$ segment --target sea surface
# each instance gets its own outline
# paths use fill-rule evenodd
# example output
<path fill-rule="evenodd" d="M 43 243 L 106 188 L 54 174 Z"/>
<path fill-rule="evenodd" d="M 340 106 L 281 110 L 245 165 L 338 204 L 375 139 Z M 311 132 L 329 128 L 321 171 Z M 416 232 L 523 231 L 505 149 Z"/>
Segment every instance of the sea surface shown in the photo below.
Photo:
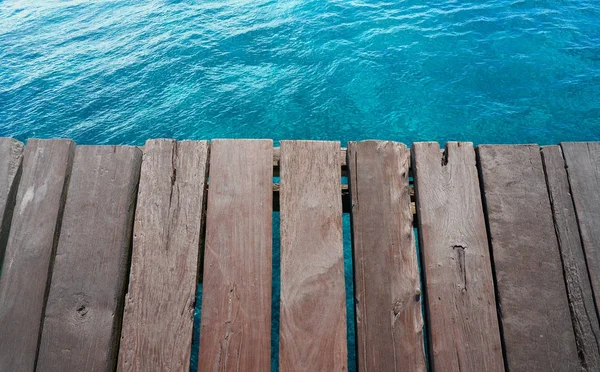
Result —
<path fill-rule="evenodd" d="M 0 0 L 0 135 L 23 139 L 34 137 L 70 137 L 82 144 L 142 144 L 149 138 L 205 139 L 229 137 L 263 137 L 276 139 L 326 139 L 346 141 L 376 138 L 406 142 L 464 140 L 482 143 L 532 142 L 546 144 L 567 140 L 600 140 L 600 0 L 493 0 L 489 1 L 415 0 L 376 1 L 364 0 L 78 1 Z"/>
<path fill-rule="evenodd" d="M 461 140 L 479 143 L 528 143 L 551 144 L 561 141 L 600 140 L 600 0 L 492 0 L 488 1 L 438 0 L 423 1 L 313 0 L 95 1 L 0 0 L 0 136 L 27 138 L 73 137 L 79 144 L 143 144 L 148 138 L 169 137 L 178 139 L 251 138 L 341 140 L 384 139 L 404 142 Z M 349 240 L 349 217 L 344 215 L 350 350 L 353 346 L 351 258 Z M 277 367 L 278 283 L 274 281 L 273 370 Z M 355 369 L 356 358 L 350 351 L 350 371 Z M 277 262 L 278 234 L 273 239 Z M 279 221 L 274 214 L 274 232 Z M 278 264 L 273 267 L 277 281 Z"/>

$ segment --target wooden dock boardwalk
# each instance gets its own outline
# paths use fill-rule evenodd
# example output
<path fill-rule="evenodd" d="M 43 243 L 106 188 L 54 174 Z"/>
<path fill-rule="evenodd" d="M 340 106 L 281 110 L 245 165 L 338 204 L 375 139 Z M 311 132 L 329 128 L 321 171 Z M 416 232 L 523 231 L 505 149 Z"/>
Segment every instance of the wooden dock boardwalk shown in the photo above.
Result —
<path fill-rule="evenodd" d="M 271 363 L 273 211 L 280 212 L 281 279 L 279 365 L 281 371 L 348 371 L 347 323 L 343 249 L 342 213 L 351 214 L 358 371 L 600 371 L 600 321 L 596 296 L 600 290 L 600 143 L 563 143 L 557 146 L 517 145 L 474 145 L 466 142 L 449 142 L 444 150 L 434 142 L 415 143 L 410 147 L 391 141 L 349 142 L 347 150 L 330 141 L 282 141 L 279 148 L 270 140 L 231 140 L 197 141 L 149 140 L 143 148 L 124 146 L 78 146 L 70 140 L 30 140 L 26 143 L 0 138 L 0 371 L 189 371 L 197 282 L 203 283 L 198 371 L 270 371 Z"/>

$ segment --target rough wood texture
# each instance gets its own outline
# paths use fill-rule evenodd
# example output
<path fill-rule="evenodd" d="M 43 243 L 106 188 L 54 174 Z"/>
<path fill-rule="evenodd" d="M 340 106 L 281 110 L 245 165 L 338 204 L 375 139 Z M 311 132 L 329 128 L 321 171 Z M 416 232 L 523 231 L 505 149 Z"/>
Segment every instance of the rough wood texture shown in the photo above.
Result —
<path fill-rule="evenodd" d="M 20 142 L 10 138 L 0 138 L 0 236 L 0 276 L 2 272 L 2 265 L 11 223 L 21 170 L 21 166 L 23 150 L 24 145 Z"/>
<path fill-rule="evenodd" d="M 566 165 L 578 222 L 592 286 L 596 301 L 600 300 L 600 142 L 590 142 L 588 143 L 562 143 L 561 145 Z"/>
<path fill-rule="evenodd" d="M 342 209 L 340 189 L 340 177 L 339 142 L 281 141 L 281 270 L 280 371 L 347 371 L 346 323 L 342 228 Z"/>
<path fill-rule="evenodd" d="M 583 249 L 578 228 L 574 205 L 572 199 L 564 160 L 559 146 L 547 146 L 542 149 L 543 160 L 554 219 L 554 224 L 562 260 L 572 318 L 579 354 L 584 368 L 589 371 L 600 371 L 600 345 L 598 341 L 600 334 L 600 329 Z"/>
<path fill-rule="evenodd" d="M 44 320 L 37 366 L 38 371 L 109 371 L 115 368 L 125 289 L 127 279 L 133 214 L 141 161 L 141 151 L 135 147 L 79 146 L 76 150 L 60 236 L 58 243 Z"/>
<path fill-rule="evenodd" d="M 535 145 L 513 146 L 478 146 L 478 153 L 495 270 L 501 319 L 507 364 L 510 371 L 575 371 L 580 369 L 568 303 L 561 262 L 539 147 Z"/>
<path fill-rule="evenodd" d="M 198 269 L 200 238 L 208 154 L 208 142 L 176 142 L 172 140 L 153 140 L 146 143 L 142 166 L 135 218 L 129 289 L 126 297 L 118 366 L 118 371 L 188 371 L 189 367 Z"/>
<path fill-rule="evenodd" d="M 355 275 L 356 321 L 359 371 L 426 371 L 424 351 L 420 280 L 413 228 L 408 175 L 410 164 L 410 150 L 400 143 L 377 141 L 350 142 L 348 148 L 349 179 L 352 201 L 352 234 Z"/>
<path fill-rule="evenodd" d="M 10 236 L 8 241 L 4 266 L 0 282 L 0 371 L 31 372 L 35 369 L 35 362 L 49 274 L 59 230 L 66 187 L 73 157 L 74 142 L 66 140 L 30 140 L 24 152 L 23 169 L 20 185 L 17 195 Z"/>
<path fill-rule="evenodd" d="M 438 143 L 414 143 L 413 152 L 420 244 L 426 288 L 431 357 L 434 371 L 504 371 L 501 342 L 495 303 L 495 295 L 489 250 L 474 151 L 471 143 L 448 142 L 445 153 L 441 154 Z"/>
<path fill-rule="evenodd" d="M 339 160 L 340 164 L 343 168 L 347 166 L 347 149 L 345 148 L 340 148 L 339 151 Z M 275 147 L 273 150 L 273 166 L 276 167 L 280 165 L 281 153 L 279 147 Z"/>
<path fill-rule="evenodd" d="M 275 146 L 273 153 L 273 157 L 274 177 L 280 177 L 280 148 Z M 348 168 L 346 163 L 347 157 L 346 152 L 347 154 L 347 148 L 340 148 L 339 153 L 338 151 L 340 166 L 341 164 L 341 174 L 346 177 Z"/>
<path fill-rule="evenodd" d="M 210 184 L 208 196 L 206 237 L 204 259 L 202 313 L 200 337 L 199 371 L 268 371 L 270 367 L 272 252 L 272 200 L 273 148 L 271 140 L 214 140 L 211 145 Z"/>

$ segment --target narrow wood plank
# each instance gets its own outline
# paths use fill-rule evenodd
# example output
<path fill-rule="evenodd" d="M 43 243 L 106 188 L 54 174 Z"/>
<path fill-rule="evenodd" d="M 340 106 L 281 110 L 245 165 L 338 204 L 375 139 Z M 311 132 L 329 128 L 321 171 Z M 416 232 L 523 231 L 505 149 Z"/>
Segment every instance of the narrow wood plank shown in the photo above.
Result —
<path fill-rule="evenodd" d="M 359 371 L 426 371 L 424 351 L 420 280 L 413 228 L 408 174 L 410 165 L 410 151 L 405 145 L 393 142 L 373 141 L 350 142 L 348 147 L 349 183 L 352 200 L 352 234 L 355 276 L 356 321 Z"/>
<path fill-rule="evenodd" d="M 561 262 L 539 147 L 535 145 L 520 145 L 516 146 L 478 146 L 478 152 L 496 279 L 507 366 L 510 371 L 574 371 L 580 368 L 569 309 Z"/>
<path fill-rule="evenodd" d="M 138 371 L 142 372 L 154 370 L 175 371 L 188 371 L 189 367 L 199 255 L 208 154 L 208 141 L 193 142 L 187 141 L 178 143 L 172 140 L 151 140 L 146 143 L 143 159 L 134 225 L 134 232 L 129 287 L 126 298 L 118 364 L 118 371 Z"/>
<path fill-rule="evenodd" d="M 578 350 L 584 368 L 588 371 L 600 371 L 600 345 L 598 339 L 600 335 L 599 321 L 595 305 L 579 231 L 564 160 L 559 146 L 547 146 L 542 148 L 542 156 L 554 219 L 554 224 L 561 256 L 569 301 Z"/>
<path fill-rule="evenodd" d="M 9 138 L 0 138 L 0 237 L 0 276 L 2 272 L 2 265 L 10 228 L 20 176 L 23 151 L 23 144 L 16 140 Z"/>
<path fill-rule="evenodd" d="M 561 145 L 566 165 L 574 203 L 583 246 L 587 261 L 588 269 L 596 304 L 600 297 L 600 142 L 591 142 L 583 143 L 562 143 Z"/>
<path fill-rule="evenodd" d="M 210 185 L 208 195 L 206 237 L 204 259 L 202 313 L 200 338 L 199 371 L 268 371 L 270 367 L 272 252 L 272 174 L 273 146 L 271 140 L 214 140 L 211 145 Z"/>
<path fill-rule="evenodd" d="M 441 154 L 438 142 L 414 143 L 413 148 L 414 168 L 420 243 L 426 288 L 431 356 L 434 371 L 503 371 L 504 367 L 489 250 L 474 151 L 471 143 L 451 142 L 447 144 L 445 153 Z"/>
<path fill-rule="evenodd" d="M 60 236 L 58 243 L 44 320 L 37 366 L 38 371 L 106 371 L 115 369 L 123 303 L 128 270 L 133 215 L 142 154 L 136 147 L 80 146 L 76 150 Z"/>
<path fill-rule="evenodd" d="M 0 284 L 0 371 L 34 372 L 37 349 L 50 269 L 60 225 L 66 189 L 75 145 L 71 140 L 29 140 L 24 153 L 22 174 L 17 196 Z"/>
<path fill-rule="evenodd" d="M 342 209 L 340 189 L 340 177 L 339 142 L 295 141 L 281 141 L 281 209 L 280 213 L 281 251 L 280 360 L 280 371 L 347 371 L 346 317 L 342 233 Z"/>

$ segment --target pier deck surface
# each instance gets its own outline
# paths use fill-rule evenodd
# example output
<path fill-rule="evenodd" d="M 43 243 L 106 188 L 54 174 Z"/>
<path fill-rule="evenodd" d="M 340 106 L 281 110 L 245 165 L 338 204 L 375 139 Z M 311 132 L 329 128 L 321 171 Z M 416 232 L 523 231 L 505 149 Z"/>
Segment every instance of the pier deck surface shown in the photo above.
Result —
<path fill-rule="evenodd" d="M 415 143 L 410 147 L 391 141 L 349 142 L 347 150 L 334 141 L 282 141 L 279 148 L 270 140 L 230 140 L 196 141 L 150 140 L 144 147 L 116 146 L 78 146 L 68 140 L 29 140 L 26 145 L 11 139 L 0 139 L 0 371 L 189 371 L 197 283 L 203 283 L 199 371 L 269 371 L 272 353 L 278 352 L 280 371 L 346 371 L 348 367 L 347 323 L 355 321 L 358 371 L 597 371 L 600 367 L 600 326 L 596 296 L 600 290 L 600 143 L 564 143 L 555 146 L 519 145 L 474 145 L 467 142 L 449 142 L 443 150 L 434 142 Z M 348 319 L 344 269 L 342 213 L 349 213 L 351 220 L 355 319 Z M 281 266 L 279 350 L 271 350 L 273 265 Z M 274 262 L 273 235 L 280 233 L 280 262 Z M 279 212 L 280 232 L 273 231 L 273 212 Z"/>

